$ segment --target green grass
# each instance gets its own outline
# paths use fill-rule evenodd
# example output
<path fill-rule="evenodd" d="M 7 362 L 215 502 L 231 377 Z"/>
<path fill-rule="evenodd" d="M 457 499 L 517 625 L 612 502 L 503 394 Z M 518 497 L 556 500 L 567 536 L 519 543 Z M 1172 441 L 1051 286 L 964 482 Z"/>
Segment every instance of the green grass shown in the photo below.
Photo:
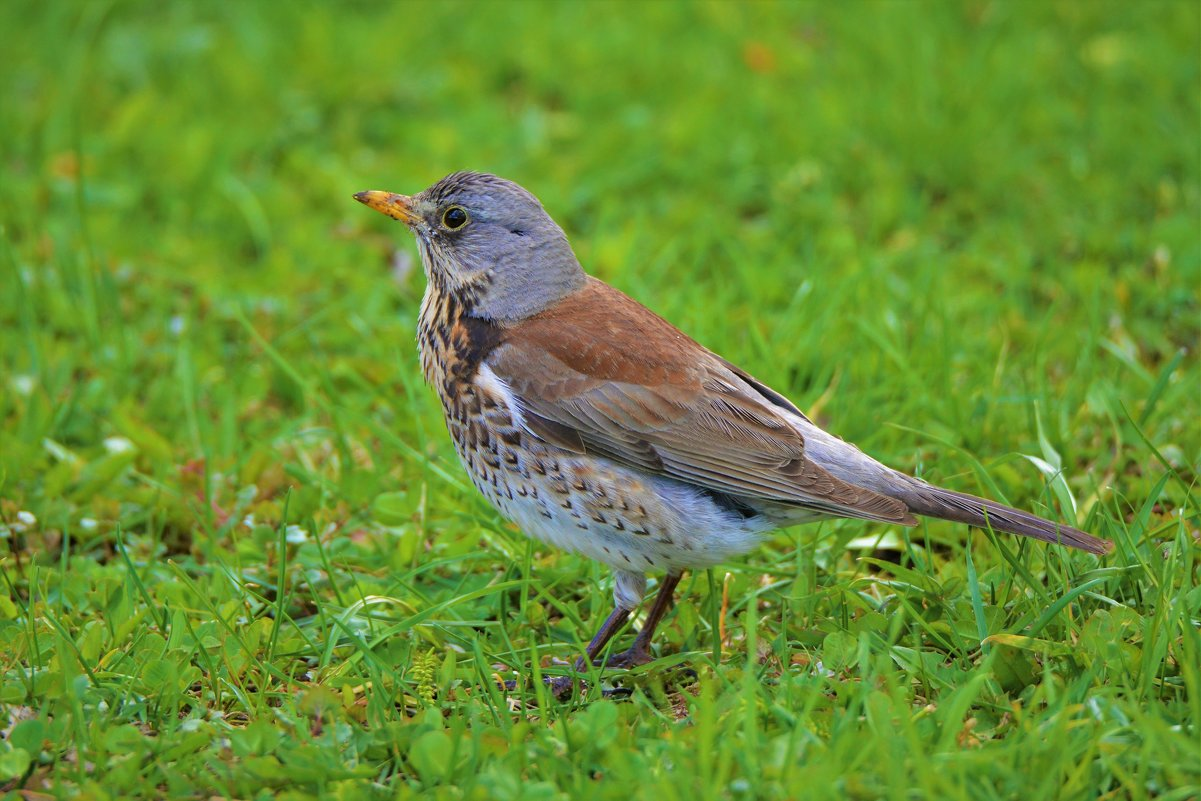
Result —
<path fill-rule="evenodd" d="M 1201 14 L 1196 3 L 633 5 L 12 2 L 0 11 L 0 526 L 0 785 L 10 798 L 190 798 L 687 799 L 1182 799 L 1201 786 L 1200 488 L 1201 186 Z M 477 497 L 454 460 L 434 397 L 420 382 L 412 333 L 423 280 L 406 233 L 350 199 L 361 188 L 410 192 L 463 167 L 498 172 L 531 188 L 567 230 L 584 265 L 795 399 L 830 428 L 892 465 L 1063 518 L 1117 542 L 1105 560 L 933 521 L 911 532 L 846 520 L 780 533 L 743 561 L 688 577 L 658 640 L 661 660 L 627 678 L 629 700 L 549 701 L 533 678 L 576 654 L 611 604 L 607 571 L 578 557 L 536 548 Z M 509 697 L 494 688 L 493 675 L 525 679 Z"/>

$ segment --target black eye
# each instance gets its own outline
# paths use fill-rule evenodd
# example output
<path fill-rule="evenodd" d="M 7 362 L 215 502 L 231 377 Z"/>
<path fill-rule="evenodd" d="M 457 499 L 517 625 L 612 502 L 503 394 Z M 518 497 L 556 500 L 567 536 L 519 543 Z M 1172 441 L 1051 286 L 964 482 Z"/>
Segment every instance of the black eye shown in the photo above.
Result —
<path fill-rule="evenodd" d="M 442 218 L 442 222 L 445 227 L 452 230 L 460 228 L 468 222 L 468 216 L 465 210 L 458 206 L 452 206 L 445 211 Z"/>

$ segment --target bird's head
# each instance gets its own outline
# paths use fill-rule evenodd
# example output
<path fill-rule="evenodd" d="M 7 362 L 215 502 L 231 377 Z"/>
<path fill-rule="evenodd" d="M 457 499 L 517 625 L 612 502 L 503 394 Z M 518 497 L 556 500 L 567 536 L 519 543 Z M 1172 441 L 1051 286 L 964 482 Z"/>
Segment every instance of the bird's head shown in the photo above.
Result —
<path fill-rule="evenodd" d="M 517 184 L 490 174 L 459 172 L 447 176 L 417 195 L 409 196 L 374 190 L 356 193 L 355 198 L 379 212 L 405 223 L 416 237 L 428 282 L 465 300 L 472 315 L 500 322 L 513 322 L 536 314 L 584 285 L 585 276 L 561 228 L 549 217 L 536 197 Z"/>

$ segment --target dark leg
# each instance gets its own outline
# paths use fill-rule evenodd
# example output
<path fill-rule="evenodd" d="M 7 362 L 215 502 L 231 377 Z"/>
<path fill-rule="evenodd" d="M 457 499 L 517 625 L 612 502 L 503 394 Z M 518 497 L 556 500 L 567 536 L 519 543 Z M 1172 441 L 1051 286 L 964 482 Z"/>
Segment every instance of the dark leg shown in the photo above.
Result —
<path fill-rule="evenodd" d="M 607 663 L 608 667 L 628 668 L 652 662 L 649 647 L 656 628 L 673 604 L 674 591 L 683 574 L 667 574 L 658 591 L 645 623 L 636 636 L 634 643 L 628 650 L 613 656 Z"/>
<path fill-rule="evenodd" d="M 681 574 L 668 574 L 661 584 L 645 623 L 637 635 L 631 648 L 611 658 L 605 666 L 624 668 L 632 667 L 650 662 L 649 644 L 658 625 L 673 604 L 673 593 L 681 578 Z M 585 673 L 590 662 L 594 661 L 607 644 L 626 623 L 631 613 L 629 609 L 618 607 L 610 613 L 588 645 L 585 654 L 575 664 L 576 673 Z M 553 695 L 562 697 L 572 692 L 575 682 L 574 677 L 560 676 L 546 680 Z"/>
<path fill-rule="evenodd" d="M 575 667 L 578 672 L 584 672 L 589 662 L 593 661 L 627 621 L 632 611 L 618 606 L 610 613 L 588 645 L 584 656 L 578 660 Z"/>
<path fill-rule="evenodd" d="M 610 613 L 586 648 L 585 655 L 580 657 L 575 664 L 574 668 L 577 673 L 584 673 L 589 665 L 628 620 L 632 610 L 618 607 Z M 561 698 L 573 692 L 575 684 L 575 678 L 571 676 L 558 676 L 545 680 L 553 695 Z"/>

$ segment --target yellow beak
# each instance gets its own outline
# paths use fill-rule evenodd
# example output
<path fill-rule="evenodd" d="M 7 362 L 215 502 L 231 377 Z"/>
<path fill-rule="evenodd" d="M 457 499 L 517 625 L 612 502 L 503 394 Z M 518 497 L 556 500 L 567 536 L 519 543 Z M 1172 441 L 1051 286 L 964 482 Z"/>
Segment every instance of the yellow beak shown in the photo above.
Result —
<path fill-rule="evenodd" d="M 379 212 L 410 225 L 419 219 L 414 210 L 412 198 L 408 196 L 376 190 L 357 192 L 353 198 Z"/>

